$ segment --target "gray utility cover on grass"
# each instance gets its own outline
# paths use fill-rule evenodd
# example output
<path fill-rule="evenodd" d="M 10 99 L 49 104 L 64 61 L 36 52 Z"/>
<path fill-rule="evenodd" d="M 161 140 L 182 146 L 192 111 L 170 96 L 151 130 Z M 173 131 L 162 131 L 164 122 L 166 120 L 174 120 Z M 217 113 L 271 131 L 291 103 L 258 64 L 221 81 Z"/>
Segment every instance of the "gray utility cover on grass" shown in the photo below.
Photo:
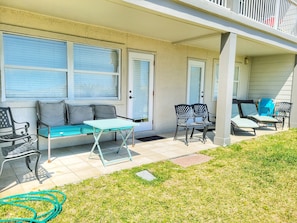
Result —
<path fill-rule="evenodd" d="M 156 177 L 152 175 L 149 171 L 145 170 L 138 172 L 135 174 L 145 180 L 150 181 L 154 180 L 155 178 L 156 180 Z"/>

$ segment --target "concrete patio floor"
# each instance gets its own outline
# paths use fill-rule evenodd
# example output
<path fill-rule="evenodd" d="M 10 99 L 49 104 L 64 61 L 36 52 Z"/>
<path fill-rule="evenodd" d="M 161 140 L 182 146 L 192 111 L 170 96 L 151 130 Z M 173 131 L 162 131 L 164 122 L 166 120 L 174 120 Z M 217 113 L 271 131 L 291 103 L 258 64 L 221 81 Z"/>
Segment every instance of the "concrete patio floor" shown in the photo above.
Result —
<path fill-rule="evenodd" d="M 26 168 L 25 163 L 23 159 L 12 161 L 5 164 L 3 172 L 0 178 L 0 197 L 3 197 L 16 194 L 39 190 L 51 189 L 56 186 L 60 186 L 72 183 L 76 183 L 88 178 L 97 177 L 117 171 L 131 168 L 145 164 L 176 158 L 193 154 L 203 150 L 211 149 L 218 146 L 213 144 L 214 132 L 208 132 L 206 144 L 203 144 L 200 139 L 201 135 L 198 131 L 190 141 L 187 147 L 184 142 L 184 132 L 180 130 L 177 140 L 173 140 L 173 133 L 159 135 L 166 138 L 147 142 L 135 141 L 135 147 L 129 146 L 134 160 L 121 162 L 104 167 L 98 155 L 89 157 L 92 144 L 54 149 L 52 151 L 52 162 L 47 163 L 47 150 L 42 150 L 42 154 L 38 170 L 41 184 L 36 180 L 35 175 Z M 242 133 L 240 132 L 236 135 L 231 135 L 231 142 L 233 143 L 244 140 L 255 138 L 251 133 Z M 258 136 L 268 134 L 273 134 L 283 130 L 275 131 L 271 128 L 263 128 L 256 131 Z M 121 142 L 108 141 L 100 144 L 103 150 L 108 150 Z M 117 156 L 126 156 L 126 150 L 122 149 L 119 154 L 111 153 L 104 158 L 108 159 L 113 159 Z M 30 164 L 33 166 L 34 162 Z"/>

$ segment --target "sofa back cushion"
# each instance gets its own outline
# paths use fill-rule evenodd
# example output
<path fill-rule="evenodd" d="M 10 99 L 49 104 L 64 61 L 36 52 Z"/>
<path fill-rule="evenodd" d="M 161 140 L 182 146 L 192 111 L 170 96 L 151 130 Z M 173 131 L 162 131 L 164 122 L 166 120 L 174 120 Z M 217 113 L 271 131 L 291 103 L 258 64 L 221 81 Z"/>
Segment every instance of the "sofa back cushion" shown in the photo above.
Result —
<path fill-rule="evenodd" d="M 68 123 L 72 125 L 75 124 L 82 124 L 83 122 L 84 121 L 89 120 L 93 120 L 94 118 L 94 110 L 92 106 L 86 105 L 69 105 L 68 103 L 67 107 L 68 117 Z"/>
<path fill-rule="evenodd" d="M 113 105 L 105 105 L 101 104 L 103 105 L 94 105 L 95 115 L 95 119 L 108 119 L 117 118 L 116 109 L 117 108 Z"/>
<path fill-rule="evenodd" d="M 37 111 L 38 117 L 40 120 L 42 122 L 51 126 L 58 126 L 65 125 L 66 121 L 66 105 L 64 101 L 54 102 L 44 102 L 38 101 L 37 104 Z"/>

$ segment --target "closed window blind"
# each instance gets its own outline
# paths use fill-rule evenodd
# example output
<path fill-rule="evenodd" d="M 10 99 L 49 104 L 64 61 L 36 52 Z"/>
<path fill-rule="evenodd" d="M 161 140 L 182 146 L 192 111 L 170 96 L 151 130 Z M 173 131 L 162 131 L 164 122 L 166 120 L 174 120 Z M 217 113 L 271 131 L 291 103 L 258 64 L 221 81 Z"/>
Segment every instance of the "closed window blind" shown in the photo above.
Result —
<path fill-rule="evenodd" d="M 62 98 L 67 96 L 67 47 L 66 42 L 56 41 L 8 34 L 4 34 L 3 37 L 4 59 L 4 66 L 5 88 L 6 98 Z"/>
<path fill-rule="evenodd" d="M 3 48 L 4 56 L 2 57 L 4 66 L 4 72 L 2 72 L 5 87 L 5 98 L 9 99 L 40 98 L 65 98 L 69 97 L 82 98 L 94 98 L 115 99 L 119 99 L 120 67 L 120 49 L 112 49 L 80 44 L 68 44 L 64 41 L 60 41 L 9 34 L 3 34 Z M 72 47 L 68 51 L 67 47 Z M 67 95 L 69 91 L 71 95 Z"/>
<path fill-rule="evenodd" d="M 112 49 L 108 49 L 92 46 L 83 45 L 79 44 L 74 44 L 74 96 L 77 98 L 88 98 L 92 97 L 107 98 L 118 98 L 119 80 L 119 50 Z"/>
<path fill-rule="evenodd" d="M 55 41 L 21 36 L 4 34 L 4 61 L 5 65 L 25 66 L 29 67 L 50 68 L 60 68 L 64 69 L 67 68 L 67 53 L 66 42 Z"/>

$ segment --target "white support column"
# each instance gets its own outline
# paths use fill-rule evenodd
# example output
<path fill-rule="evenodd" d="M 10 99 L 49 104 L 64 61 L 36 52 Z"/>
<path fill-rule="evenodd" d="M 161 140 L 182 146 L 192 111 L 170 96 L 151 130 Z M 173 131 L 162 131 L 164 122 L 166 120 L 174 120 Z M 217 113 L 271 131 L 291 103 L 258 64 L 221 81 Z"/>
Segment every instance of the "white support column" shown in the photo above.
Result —
<path fill-rule="evenodd" d="M 297 55 L 295 55 L 295 63 L 293 71 L 293 80 L 291 96 L 292 107 L 291 114 L 290 127 L 293 128 L 297 128 Z"/>
<path fill-rule="evenodd" d="M 221 35 L 221 49 L 219 61 L 219 68 L 218 91 L 217 101 L 216 122 L 216 134 L 214 140 L 214 144 L 225 146 L 231 143 L 230 137 L 231 123 L 231 119 L 232 101 L 233 89 L 234 71 L 235 65 L 236 47 L 237 35 L 233 33 L 226 33 Z"/>

